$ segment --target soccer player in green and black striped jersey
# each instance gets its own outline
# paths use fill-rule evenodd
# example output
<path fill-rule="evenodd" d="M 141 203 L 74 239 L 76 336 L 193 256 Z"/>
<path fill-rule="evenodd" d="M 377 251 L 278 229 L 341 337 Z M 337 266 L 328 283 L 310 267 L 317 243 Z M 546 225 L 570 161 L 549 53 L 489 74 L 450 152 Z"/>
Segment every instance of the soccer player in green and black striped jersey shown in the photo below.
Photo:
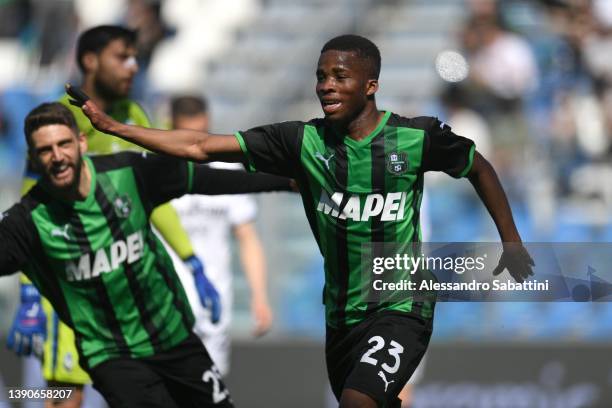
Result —
<path fill-rule="evenodd" d="M 419 241 L 419 210 L 423 186 L 423 176 L 426 171 L 442 171 L 456 178 L 467 177 L 474 186 L 497 226 L 503 242 L 521 242 L 504 192 L 492 167 L 476 150 L 472 141 L 453 133 L 450 127 L 434 117 L 405 118 L 377 108 L 375 99 L 380 69 L 380 54 L 374 43 L 360 36 L 346 35 L 332 39 L 321 49 L 316 72 L 316 91 L 324 113 L 323 119 L 277 123 L 235 133 L 235 138 L 190 131 L 163 131 L 124 125 L 112 120 L 91 102 L 85 102 L 83 110 L 97 128 L 153 150 L 194 160 L 247 161 L 251 169 L 292 177 L 297 180 L 308 220 L 325 262 L 325 280 L 324 297 L 327 327 L 326 352 L 328 371 L 332 388 L 342 407 L 399 407 L 397 395 L 414 371 L 427 347 L 432 330 L 433 302 L 416 302 L 409 298 L 369 302 L 365 290 L 372 279 L 361 274 L 361 247 L 378 242 L 404 244 Z M 522 245 L 512 245 L 512 251 L 504 254 L 497 271 L 506 267 L 516 279 L 521 280 L 530 274 L 532 261 Z"/>
<path fill-rule="evenodd" d="M 86 369 L 96 387 L 112 406 L 140 407 L 233 406 L 217 370 L 201 342 L 192 332 L 193 316 L 170 257 L 150 227 L 149 218 L 155 206 L 185 194 L 221 194 L 292 189 L 287 178 L 263 175 L 256 178 L 245 173 L 214 169 L 169 157 L 134 152 L 92 157 L 82 156 L 87 148 L 87 139 L 78 129 L 73 114 L 59 102 L 36 107 L 26 118 L 25 131 L 31 160 L 42 179 L 18 203 L 5 212 L 0 223 L 0 276 L 22 270 L 50 302 L 62 320 L 74 330 L 81 366 Z"/>

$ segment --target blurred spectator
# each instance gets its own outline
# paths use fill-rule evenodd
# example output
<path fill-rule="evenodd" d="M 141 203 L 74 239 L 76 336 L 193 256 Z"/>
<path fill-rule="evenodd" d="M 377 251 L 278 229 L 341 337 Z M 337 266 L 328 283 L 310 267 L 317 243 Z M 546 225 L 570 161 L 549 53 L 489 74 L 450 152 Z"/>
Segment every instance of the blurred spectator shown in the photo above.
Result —
<path fill-rule="evenodd" d="M 469 108 L 468 96 L 464 88 L 460 85 L 453 84 L 448 86 L 441 95 L 441 102 L 446 111 L 445 117 L 455 133 L 472 139 L 475 143 L 480 153 L 487 157 L 491 157 L 491 137 L 489 127 L 485 119 L 477 112 Z"/>
<path fill-rule="evenodd" d="M 526 154 L 530 149 L 531 141 L 529 127 L 523 110 L 525 98 L 536 89 L 538 72 L 535 56 L 527 41 L 522 37 L 506 29 L 503 25 L 496 2 L 480 0 L 469 2 L 472 12 L 465 24 L 463 31 L 463 45 L 468 54 L 468 62 L 471 68 L 470 75 L 465 85 L 472 108 L 483 115 L 488 122 L 491 130 L 492 150 L 495 154 L 494 161 L 511 199 L 520 199 L 523 194 L 521 180 L 525 166 Z"/>
<path fill-rule="evenodd" d="M 0 38 L 5 37 L 18 37 L 22 32 L 22 31 L 27 24 L 30 17 L 31 9 L 30 1 L 18 0 L 0 0 Z"/>
<path fill-rule="evenodd" d="M 479 1 L 474 13 L 469 19 L 463 34 L 464 38 L 464 45 L 469 54 L 469 60 L 471 68 L 471 82 L 479 89 L 481 109 L 488 112 L 513 108 L 530 92 L 534 90 L 537 84 L 537 69 L 533 53 L 528 44 L 523 38 L 503 28 L 496 13 L 487 8 L 483 10 L 483 4 L 488 4 L 488 1 Z"/>
<path fill-rule="evenodd" d="M 151 60 L 156 48 L 163 39 L 174 33 L 166 26 L 162 20 L 160 11 L 161 7 L 161 0 L 129 0 L 126 15 L 126 25 L 138 32 L 138 38 L 136 46 L 137 50 L 137 57 L 140 69 L 135 79 L 132 93 L 136 99 L 143 100 L 148 98 L 147 89 L 147 76 L 148 70 Z"/>
<path fill-rule="evenodd" d="M 42 66 L 48 66 L 61 59 L 65 60 L 71 51 L 70 46 L 74 43 L 77 26 L 77 20 L 74 8 L 74 3 L 70 0 L 30 0 L 32 7 L 32 18 L 31 22 L 33 47 L 37 52 L 38 56 L 38 63 Z"/>

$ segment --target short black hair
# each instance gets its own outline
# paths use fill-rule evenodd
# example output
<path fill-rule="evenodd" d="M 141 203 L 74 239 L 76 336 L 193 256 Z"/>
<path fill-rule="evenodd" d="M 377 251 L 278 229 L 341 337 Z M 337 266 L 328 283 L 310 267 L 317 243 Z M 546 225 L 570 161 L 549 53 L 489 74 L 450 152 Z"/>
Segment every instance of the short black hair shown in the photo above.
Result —
<path fill-rule="evenodd" d="M 84 55 L 89 52 L 92 52 L 96 54 L 100 53 L 109 43 L 117 39 L 121 39 L 128 45 L 134 45 L 136 42 L 137 32 L 121 26 L 113 25 L 100 25 L 87 30 L 80 35 L 77 44 L 76 59 L 79 67 L 82 73 L 86 71 L 82 60 Z"/>
<path fill-rule="evenodd" d="M 321 50 L 321 53 L 331 50 L 344 51 L 351 51 L 356 53 L 361 58 L 367 60 L 370 66 L 370 71 L 369 73 L 373 78 L 378 79 L 380 74 L 381 64 L 381 56 L 378 47 L 370 40 L 359 35 L 345 34 L 333 38 L 326 43 Z"/>
<path fill-rule="evenodd" d="M 172 99 L 170 104 L 171 108 L 171 114 L 172 118 L 176 118 L 178 116 L 194 116 L 199 114 L 203 114 L 207 113 L 208 107 L 207 101 L 204 97 L 191 95 L 182 95 L 180 96 L 176 96 Z"/>
<path fill-rule="evenodd" d="M 28 113 L 24 121 L 24 131 L 28 147 L 31 147 L 32 142 L 31 137 L 34 132 L 40 128 L 49 125 L 64 125 L 70 128 L 74 131 L 75 135 L 79 133 L 79 130 L 73 114 L 66 106 L 58 102 L 54 102 L 50 103 L 44 103 L 38 106 Z"/>

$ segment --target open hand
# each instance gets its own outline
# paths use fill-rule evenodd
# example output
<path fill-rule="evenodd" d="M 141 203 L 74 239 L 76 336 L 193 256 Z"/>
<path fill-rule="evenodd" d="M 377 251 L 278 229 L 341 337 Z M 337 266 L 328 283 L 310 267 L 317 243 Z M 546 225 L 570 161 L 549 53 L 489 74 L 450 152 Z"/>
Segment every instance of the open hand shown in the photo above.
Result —
<path fill-rule="evenodd" d="M 504 244 L 504 248 L 498 264 L 493 273 L 494 276 L 501 274 L 506 268 L 516 282 L 521 283 L 530 276 L 534 274 L 532 267 L 534 267 L 535 263 L 523 245 L 518 242 L 509 242 Z"/>

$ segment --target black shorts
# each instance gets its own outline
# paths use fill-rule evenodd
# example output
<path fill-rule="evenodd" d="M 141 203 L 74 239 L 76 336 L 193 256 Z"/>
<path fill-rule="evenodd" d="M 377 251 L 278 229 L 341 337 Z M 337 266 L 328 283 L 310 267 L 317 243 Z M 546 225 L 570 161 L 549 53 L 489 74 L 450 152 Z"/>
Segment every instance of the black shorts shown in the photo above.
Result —
<path fill-rule="evenodd" d="M 397 396 L 403 387 L 413 374 L 426 351 L 432 332 L 432 321 L 422 319 L 406 313 L 396 312 L 380 312 L 372 315 L 358 325 L 343 329 L 335 329 L 328 326 L 326 336 L 326 358 L 328 374 L 333 392 L 339 401 L 343 389 L 348 388 L 356 390 L 370 396 L 382 407 L 400 407 L 400 401 Z"/>
<path fill-rule="evenodd" d="M 193 333 L 175 348 L 151 357 L 137 359 L 121 358 L 106 361 L 90 370 L 93 386 L 103 395 L 110 407 L 161 407 L 167 408 L 174 407 L 233 407 L 233 404 L 219 372 L 202 343 Z"/>

